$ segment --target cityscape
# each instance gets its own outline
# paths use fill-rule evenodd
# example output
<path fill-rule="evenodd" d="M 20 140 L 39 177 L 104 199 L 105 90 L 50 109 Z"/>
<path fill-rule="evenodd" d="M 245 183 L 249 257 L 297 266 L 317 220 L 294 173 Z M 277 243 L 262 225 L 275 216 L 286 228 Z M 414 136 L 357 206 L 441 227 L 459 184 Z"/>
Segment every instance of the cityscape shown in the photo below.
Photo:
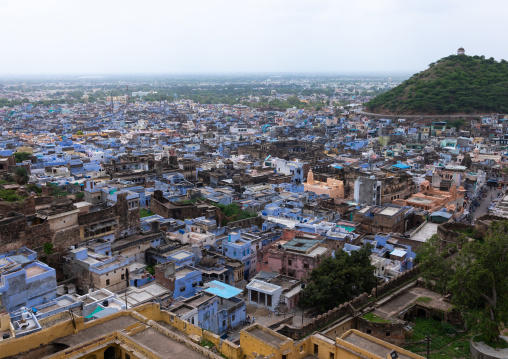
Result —
<path fill-rule="evenodd" d="M 406 54 L 408 66 L 390 65 L 380 52 L 376 66 L 358 59 L 358 66 L 337 58 L 340 68 L 305 57 L 262 62 L 274 40 L 265 36 L 267 51 L 262 55 L 252 52 L 259 39 L 252 37 L 252 49 L 239 44 L 238 53 L 252 55 L 243 64 L 234 53 L 217 60 L 222 44 L 206 54 L 204 42 L 198 66 L 179 50 L 198 51 L 189 44 L 173 43 L 175 52 L 157 54 L 168 60 L 167 71 L 148 59 L 156 51 L 147 48 L 146 68 L 136 66 L 136 53 L 115 68 L 111 58 L 82 56 L 72 44 L 64 56 L 37 48 L 33 68 L 11 58 L 0 60 L 0 269 L 0 359 L 68 358 L 99 359 L 206 358 L 251 359 L 508 358 L 508 62 L 485 53 L 476 54 L 447 38 L 447 51 L 434 58 Z M 316 25 L 315 11 L 322 15 L 337 10 L 333 3 L 301 1 L 291 10 L 260 2 L 259 7 L 227 4 L 235 11 L 272 11 L 281 23 L 266 25 L 276 34 L 280 26 L 294 27 L 291 16 L 299 16 Z M 56 1 L 27 11 L 56 12 L 67 5 Z M 201 12 L 207 9 L 221 19 L 220 11 L 202 2 L 193 21 L 208 19 Z M 163 26 L 154 20 L 153 34 L 145 32 L 147 44 L 158 39 Z M 190 11 L 186 5 L 160 5 L 161 12 Z M 241 33 L 251 31 L 252 19 L 246 15 L 244 25 L 232 20 Z M 102 46 L 103 38 L 92 44 L 83 41 L 83 52 Z M 125 35 L 137 41 L 140 30 L 127 29 Z M 177 38 L 195 39 L 196 34 L 188 29 Z M 18 8 L 0 4 L 6 15 Z M 226 30 L 219 25 L 210 30 L 212 35 Z M 88 38 L 70 25 L 80 41 Z M 391 6 L 398 11 L 410 11 L 400 4 Z M 119 40 L 111 42 L 123 56 Z M 414 14 L 426 13 L 426 9 L 414 7 Z M 376 9 L 387 16 L 388 6 Z M 86 8 L 77 23 L 92 10 Z M 59 32 L 54 38 L 70 36 Z"/>

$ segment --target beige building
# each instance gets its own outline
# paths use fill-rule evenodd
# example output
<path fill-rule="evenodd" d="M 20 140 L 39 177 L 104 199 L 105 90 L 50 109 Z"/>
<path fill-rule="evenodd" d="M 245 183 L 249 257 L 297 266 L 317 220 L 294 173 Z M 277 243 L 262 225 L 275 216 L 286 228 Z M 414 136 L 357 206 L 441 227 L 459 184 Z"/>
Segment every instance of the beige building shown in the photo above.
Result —
<path fill-rule="evenodd" d="M 307 181 L 304 185 L 304 190 L 307 191 L 316 193 L 318 195 L 327 195 L 331 198 L 344 198 L 344 182 L 340 180 L 329 178 L 328 177 L 327 182 L 322 182 L 314 180 L 314 175 L 311 168 L 307 175 Z"/>

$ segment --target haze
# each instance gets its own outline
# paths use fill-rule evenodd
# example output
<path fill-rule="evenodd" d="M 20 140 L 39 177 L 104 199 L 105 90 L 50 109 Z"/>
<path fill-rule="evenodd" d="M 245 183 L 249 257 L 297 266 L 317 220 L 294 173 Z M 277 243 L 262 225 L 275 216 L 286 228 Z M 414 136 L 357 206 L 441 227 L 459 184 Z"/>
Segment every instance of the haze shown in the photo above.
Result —
<path fill-rule="evenodd" d="M 508 59 L 505 16 L 508 11 L 507 0 L 472 1 L 468 0 L 429 0 L 419 1 L 397 0 L 366 0 L 358 1 L 326 0 L 237 0 L 145 1 L 115 0 L 91 1 L 28 0 L 0 1 L 0 28 L 3 34 L 0 61 L 0 73 L 4 75 L 25 74 L 203 73 L 266 72 L 416 72 L 426 68 L 429 63 L 454 53 L 460 45 L 466 49 L 466 54 Z"/>

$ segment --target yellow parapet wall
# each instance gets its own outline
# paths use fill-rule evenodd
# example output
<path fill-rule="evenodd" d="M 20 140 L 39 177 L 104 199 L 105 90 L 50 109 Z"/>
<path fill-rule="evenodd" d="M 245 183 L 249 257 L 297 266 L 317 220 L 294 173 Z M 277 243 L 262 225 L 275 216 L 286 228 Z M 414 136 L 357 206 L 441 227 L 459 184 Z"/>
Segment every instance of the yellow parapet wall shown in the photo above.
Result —
<path fill-rule="evenodd" d="M 83 317 L 75 316 L 74 323 L 66 312 L 46 318 L 40 322 L 58 322 L 45 329 L 19 338 L 12 338 L 0 341 L 0 358 L 15 356 L 28 351 L 33 351 L 33 355 L 55 359 L 76 358 L 103 357 L 106 351 L 114 351 L 116 356 L 124 358 L 128 354 L 131 359 L 148 358 L 159 358 L 157 351 L 162 345 L 150 347 L 149 338 L 157 335 L 163 343 L 167 340 L 169 346 L 177 346 L 190 353 L 195 353 L 195 358 L 221 359 L 219 355 L 191 340 L 190 336 L 198 336 L 211 342 L 222 355 L 230 359 L 256 358 L 260 355 L 264 357 L 276 359 L 300 359 L 308 355 L 314 355 L 321 359 L 358 359 L 362 358 L 385 359 L 390 352 L 395 351 L 403 358 L 424 359 L 420 356 L 356 330 L 349 330 L 335 340 L 319 333 L 312 334 L 298 342 L 259 324 L 253 324 L 240 331 L 240 345 L 221 339 L 218 335 L 202 329 L 160 308 L 159 304 L 149 303 L 129 310 L 121 311 L 86 323 Z M 90 330 L 83 332 L 87 329 L 96 328 L 106 323 L 111 323 L 121 317 L 131 317 L 122 320 L 121 326 L 95 337 Z M 54 354 L 54 348 L 44 348 L 48 345 L 64 343 L 65 342 L 78 344 L 61 350 Z M 86 339 L 80 341 L 81 331 Z M 144 336 L 145 341 L 138 339 Z"/>

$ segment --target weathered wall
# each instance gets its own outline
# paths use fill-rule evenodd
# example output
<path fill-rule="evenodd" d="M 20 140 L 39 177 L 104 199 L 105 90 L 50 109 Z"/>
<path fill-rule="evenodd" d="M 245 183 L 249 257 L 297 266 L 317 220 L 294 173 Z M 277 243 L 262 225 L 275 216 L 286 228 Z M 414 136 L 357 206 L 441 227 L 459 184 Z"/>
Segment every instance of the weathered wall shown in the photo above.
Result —
<path fill-rule="evenodd" d="M 352 314 L 352 307 L 356 309 L 361 308 L 369 299 L 381 296 L 395 289 L 406 282 L 417 277 L 420 272 L 420 268 L 417 266 L 401 274 L 389 281 L 377 286 L 376 288 L 373 288 L 370 294 L 364 293 L 356 297 L 350 301 L 342 304 L 320 315 L 301 326 L 298 329 L 287 325 L 282 326 L 278 331 L 278 332 L 294 339 L 298 339 L 320 329 L 325 325 L 348 315 Z"/>
<path fill-rule="evenodd" d="M 29 226 L 27 220 L 24 215 L 12 214 L 12 217 L 7 217 L 0 221 L 0 248 L 4 251 L 8 251 L 20 248 L 24 246 L 31 248 L 35 248 L 41 246 L 47 242 L 51 242 L 51 238 L 49 226 L 46 222 L 36 225 Z"/>
<path fill-rule="evenodd" d="M 405 341 L 405 331 L 403 322 L 391 323 L 384 323 L 372 322 L 365 319 L 359 316 L 358 321 L 358 330 L 373 336 L 377 338 L 391 343 L 397 345 L 402 345 Z"/>
<path fill-rule="evenodd" d="M 0 201 L 0 215 L 5 215 L 10 212 L 15 212 L 27 215 L 31 215 L 35 214 L 35 197 L 31 196 L 20 202 L 10 202 Z"/>

